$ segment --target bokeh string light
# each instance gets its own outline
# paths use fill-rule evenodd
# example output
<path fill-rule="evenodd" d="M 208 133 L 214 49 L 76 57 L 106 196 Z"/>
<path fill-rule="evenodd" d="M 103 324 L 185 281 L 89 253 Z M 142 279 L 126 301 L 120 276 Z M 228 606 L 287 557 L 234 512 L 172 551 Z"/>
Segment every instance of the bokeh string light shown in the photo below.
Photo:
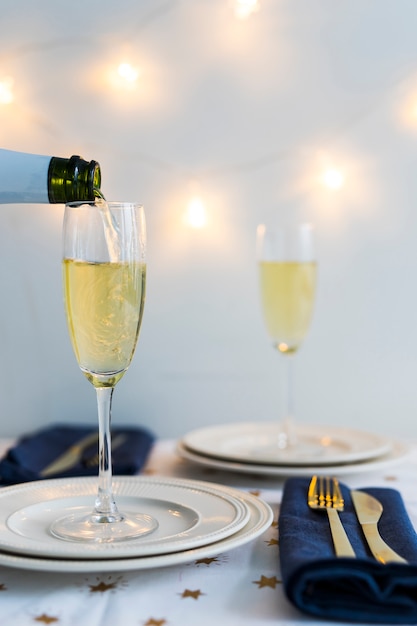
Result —
<path fill-rule="evenodd" d="M 240 19 L 246 19 L 259 10 L 260 6 L 258 0 L 235 0 L 235 15 Z"/>
<path fill-rule="evenodd" d="M 152 168 L 178 174 L 187 180 L 226 177 L 234 174 L 251 172 L 276 165 L 290 159 L 297 159 L 301 151 L 305 162 L 306 147 L 301 148 L 284 148 L 278 151 L 268 151 L 255 158 L 244 159 L 233 163 L 220 163 L 215 166 L 206 168 L 197 174 L 193 171 L 184 171 L 175 164 L 168 162 L 164 159 L 146 154 L 130 154 L 129 159 L 138 160 Z M 114 64 L 109 82 L 112 89 L 127 92 L 136 90 L 141 85 L 142 71 L 136 60 L 125 58 Z M 9 54 L 0 56 L 0 62 L 6 58 L 16 58 L 68 46 L 80 45 L 88 40 L 80 35 L 66 38 L 54 39 L 40 43 L 29 42 L 19 46 Z M 128 28 L 130 32 L 125 33 L 116 38 L 124 43 L 136 40 L 138 34 L 179 5 L 178 0 L 168 0 L 141 16 L 139 23 L 130 24 Z M 209 205 L 201 194 L 190 193 L 185 209 L 183 224 L 196 230 L 204 228 L 209 222 Z M 321 186 L 331 192 L 341 191 L 350 183 L 341 163 L 335 163 L 330 167 L 324 168 L 321 174 Z M 350 118 L 337 125 L 330 131 L 335 139 L 350 130 L 382 105 L 380 97 L 372 106 L 368 106 Z M 260 2 L 256 0 L 235 0 L 232 4 L 237 21 L 248 20 L 261 10 Z M 12 76 L 2 76 L 0 80 L 0 105 L 9 106 L 14 104 L 22 109 L 22 103 L 17 103 L 14 88 L 14 80 Z M 410 76 L 410 68 L 406 73 L 394 82 L 400 83 Z M 311 162 L 313 165 L 315 148 L 313 146 L 310 150 L 312 157 Z M 94 36 L 99 40 L 104 38 L 99 33 Z"/>
<path fill-rule="evenodd" d="M 0 104 L 5 105 L 10 104 L 14 101 L 13 86 L 14 80 L 9 77 L 5 77 L 0 80 Z"/>
<path fill-rule="evenodd" d="M 141 70 L 126 60 L 110 67 L 108 73 L 108 82 L 112 90 L 116 92 L 120 91 L 123 93 L 136 90 L 138 86 L 138 82 L 141 75 Z"/>
<path fill-rule="evenodd" d="M 194 196 L 189 199 L 184 217 L 184 221 L 186 225 L 194 229 L 199 229 L 204 228 L 207 224 L 207 211 L 202 199 L 198 196 Z"/>
<path fill-rule="evenodd" d="M 344 184 L 344 177 L 340 170 L 334 169 L 328 169 L 323 176 L 323 182 L 326 187 L 333 190 L 338 190 L 342 188 Z"/>
<path fill-rule="evenodd" d="M 129 63 L 123 62 L 119 64 L 117 71 L 118 74 L 122 80 L 126 81 L 128 85 L 134 83 L 139 79 L 140 71 Z"/>

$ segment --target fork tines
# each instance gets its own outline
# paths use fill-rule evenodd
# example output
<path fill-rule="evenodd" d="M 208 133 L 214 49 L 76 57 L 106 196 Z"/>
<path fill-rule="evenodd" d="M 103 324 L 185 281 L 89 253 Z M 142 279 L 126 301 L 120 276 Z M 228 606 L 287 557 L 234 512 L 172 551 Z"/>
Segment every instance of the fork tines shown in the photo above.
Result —
<path fill-rule="evenodd" d="M 308 503 L 310 506 L 331 507 L 342 511 L 344 507 L 344 500 L 341 492 L 339 483 L 337 479 L 333 477 L 326 477 L 314 475 L 311 480 L 308 491 Z"/>

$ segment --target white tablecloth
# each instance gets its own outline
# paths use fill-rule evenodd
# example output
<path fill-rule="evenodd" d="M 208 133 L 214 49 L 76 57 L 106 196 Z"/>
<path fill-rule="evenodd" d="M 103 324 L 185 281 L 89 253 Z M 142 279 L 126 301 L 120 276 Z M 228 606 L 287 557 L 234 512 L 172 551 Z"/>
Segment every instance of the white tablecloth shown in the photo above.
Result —
<path fill-rule="evenodd" d="M 56 624 L 60 626 L 270 626 L 286 626 L 310 623 L 331 625 L 303 615 L 289 604 L 283 592 L 279 571 L 277 515 L 283 487 L 283 479 L 230 473 L 196 466 L 177 457 L 174 442 L 162 441 L 156 445 L 145 469 L 145 474 L 191 478 L 234 486 L 258 495 L 271 505 L 274 511 L 274 523 L 263 535 L 245 545 L 215 557 L 185 564 L 143 571 L 61 574 L 0 567 L 0 623 L 9 626 L 21 626 L 39 624 Z M 406 502 L 410 516 L 417 527 L 417 445 L 410 458 L 398 465 L 370 473 L 347 476 L 343 480 L 353 487 L 389 486 L 400 490 Z"/>

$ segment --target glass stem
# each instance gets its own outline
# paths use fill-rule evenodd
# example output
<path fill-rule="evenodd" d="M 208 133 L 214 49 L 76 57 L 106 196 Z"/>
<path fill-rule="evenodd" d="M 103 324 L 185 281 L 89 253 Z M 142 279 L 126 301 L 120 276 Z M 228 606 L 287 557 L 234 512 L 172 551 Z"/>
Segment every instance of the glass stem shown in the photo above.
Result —
<path fill-rule="evenodd" d="M 99 427 L 99 465 L 98 492 L 95 504 L 94 513 L 94 521 L 101 523 L 120 521 L 122 517 L 119 513 L 112 492 L 112 473 L 111 440 L 110 428 L 111 422 L 111 411 L 112 399 L 114 387 L 96 387 Z"/>
<path fill-rule="evenodd" d="M 281 426 L 281 431 L 279 435 L 279 447 L 282 449 L 296 445 L 297 439 L 294 418 L 294 374 L 293 370 L 294 366 L 293 361 L 293 355 L 289 354 L 284 354 L 283 357 L 286 361 L 285 366 L 285 374 L 283 378 L 283 396 L 284 400 L 283 405 L 283 412 Z"/>

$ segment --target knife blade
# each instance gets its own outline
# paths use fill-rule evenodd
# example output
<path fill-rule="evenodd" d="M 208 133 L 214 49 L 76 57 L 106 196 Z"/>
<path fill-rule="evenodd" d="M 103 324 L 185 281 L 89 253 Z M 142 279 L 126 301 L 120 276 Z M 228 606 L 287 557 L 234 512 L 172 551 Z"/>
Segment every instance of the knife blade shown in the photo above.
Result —
<path fill-rule="evenodd" d="M 391 562 L 398 562 L 407 563 L 407 561 L 399 555 L 387 545 L 380 535 L 378 528 L 378 522 L 382 514 L 383 510 L 382 504 L 375 498 L 365 492 L 352 490 L 351 495 L 357 516 L 370 549 L 375 558 L 380 562 L 384 564 Z"/>
<path fill-rule="evenodd" d="M 76 443 L 69 447 L 66 451 L 40 472 L 40 477 L 45 477 L 66 471 L 78 463 L 82 457 L 83 451 L 95 442 L 98 441 L 98 432 L 93 432 L 83 438 Z"/>
<path fill-rule="evenodd" d="M 98 466 L 99 462 L 99 449 L 95 453 L 85 458 L 83 454 L 81 458 L 81 463 L 86 467 L 91 467 Z M 127 440 L 127 436 L 123 433 L 119 433 L 115 438 L 111 440 L 111 451 L 112 453 L 119 447 Z"/>

